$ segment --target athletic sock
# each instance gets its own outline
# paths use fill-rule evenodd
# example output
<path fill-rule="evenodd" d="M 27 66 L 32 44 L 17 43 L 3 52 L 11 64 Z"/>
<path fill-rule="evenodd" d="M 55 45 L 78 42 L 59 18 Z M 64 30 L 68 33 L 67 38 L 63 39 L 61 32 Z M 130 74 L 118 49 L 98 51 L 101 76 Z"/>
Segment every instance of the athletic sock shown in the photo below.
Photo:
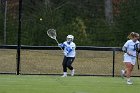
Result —
<path fill-rule="evenodd" d="M 67 76 L 67 72 L 64 72 L 63 75 Z"/>
<path fill-rule="evenodd" d="M 75 72 L 74 68 L 72 71 L 71 69 L 71 76 L 74 76 Z"/>
<path fill-rule="evenodd" d="M 130 81 L 132 80 L 129 78 L 127 78 L 128 83 Z"/>

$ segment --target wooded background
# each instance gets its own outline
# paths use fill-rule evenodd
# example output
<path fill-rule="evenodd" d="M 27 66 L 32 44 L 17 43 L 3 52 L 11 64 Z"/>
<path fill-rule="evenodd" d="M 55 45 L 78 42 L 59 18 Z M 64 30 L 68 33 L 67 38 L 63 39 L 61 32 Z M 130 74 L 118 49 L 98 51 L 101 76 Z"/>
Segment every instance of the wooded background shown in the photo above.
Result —
<path fill-rule="evenodd" d="M 140 30 L 140 0 L 23 0 L 22 19 L 21 43 L 23 45 L 49 46 L 56 45 L 57 45 L 55 41 L 51 39 L 47 36 L 46 32 L 48 29 L 53 28 L 57 30 L 57 37 L 59 42 L 63 42 L 68 34 L 71 34 L 75 36 L 75 43 L 79 46 L 114 46 L 118 47 L 122 46 L 127 39 L 127 35 L 132 31 L 140 33 L 139 28 Z M 17 45 L 18 20 L 18 0 L 0 0 L 1 1 L 0 6 L 0 45 Z M 42 18 L 42 20 L 39 19 Z"/>

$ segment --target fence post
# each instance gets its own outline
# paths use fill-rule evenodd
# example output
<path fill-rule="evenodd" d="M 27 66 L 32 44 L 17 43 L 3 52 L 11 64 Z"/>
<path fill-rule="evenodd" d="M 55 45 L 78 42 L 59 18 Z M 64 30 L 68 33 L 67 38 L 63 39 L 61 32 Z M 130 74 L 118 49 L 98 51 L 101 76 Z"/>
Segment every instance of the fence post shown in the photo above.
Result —
<path fill-rule="evenodd" d="M 115 48 L 113 48 L 113 64 L 112 73 L 112 77 L 114 77 L 115 69 Z"/>
<path fill-rule="evenodd" d="M 4 15 L 4 37 L 3 35 L 4 39 L 4 45 L 6 45 L 6 41 L 8 40 L 6 40 L 7 36 L 6 37 L 7 33 L 6 29 L 7 25 L 7 21 L 6 23 L 7 19 L 7 0 L 5 0 L 5 4 Z"/>
<path fill-rule="evenodd" d="M 20 56 L 21 42 L 21 30 L 22 16 L 22 0 L 19 0 L 19 18 L 18 22 L 19 20 L 18 31 L 18 40 L 17 53 L 17 73 L 15 74 L 19 75 L 20 73 Z"/>

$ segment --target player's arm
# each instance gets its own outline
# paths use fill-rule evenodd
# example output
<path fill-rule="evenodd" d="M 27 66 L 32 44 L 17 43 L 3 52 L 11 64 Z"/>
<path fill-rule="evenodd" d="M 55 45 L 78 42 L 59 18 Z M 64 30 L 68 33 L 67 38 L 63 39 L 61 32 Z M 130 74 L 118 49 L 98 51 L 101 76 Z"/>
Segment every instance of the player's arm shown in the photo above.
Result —
<path fill-rule="evenodd" d="M 67 55 L 72 51 L 73 51 L 73 48 L 69 46 L 65 48 L 67 49 L 64 51 L 64 55 L 66 56 Z"/>
<path fill-rule="evenodd" d="M 128 54 L 128 55 L 132 56 L 131 52 L 127 51 L 127 49 L 129 45 L 129 41 L 127 41 L 122 48 L 122 51 Z"/>
<path fill-rule="evenodd" d="M 64 48 L 66 46 L 65 43 L 62 43 L 58 44 L 59 47 Z"/>
<path fill-rule="evenodd" d="M 66 49 L 68 52 L 69 53 L 74 50 L 75 50 L 76 46 L 77 45 L 73 44 L 72 45 L 66 48 Z"/>
<path fill-rule="evenodd" d="M 123 46 L 122 49 L 123 52 L 128 54 L 128 55 L 132 56 L 132 55 L 128 50 L 127 52 L 127 47 Z"/>
<path fill-rule="evenodd" d="M 66 47 L 67 54 L 68 52 L 69 54 L 72 50 L 72 47 Z"/>
<path fill-rule="evenodd" d="M 127 47 L 123 46 L 122 49 L 123 52 L 126 53 L 127 53 Z"/>

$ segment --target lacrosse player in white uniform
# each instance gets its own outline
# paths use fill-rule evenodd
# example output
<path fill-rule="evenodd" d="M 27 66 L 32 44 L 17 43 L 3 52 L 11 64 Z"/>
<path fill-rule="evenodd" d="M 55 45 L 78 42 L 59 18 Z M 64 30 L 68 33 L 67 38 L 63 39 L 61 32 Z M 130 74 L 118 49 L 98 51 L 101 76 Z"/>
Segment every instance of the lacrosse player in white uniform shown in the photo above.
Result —
<path fill-rule="evenodd" d="M 73 35 L 68 35 L 66 39 L 68 39 L 64 42 L 57 45 L 65 50 L 63 51 L 64 53 L 64 57 L 62 65 L 63 67 L 63 76 L 61 77 L 67 77 L 67 69 L 68 67 L 71 71 L 71 76 L 74 76 L 74 71 L 75 71 L 73 67 L 72 68 L 72 64 L 75 58 L 76 52 L 75 53 L 76 46 L 74 42 L 73 43 L 74 37 Z"/>
<path fill-rule="evenodd" d="M 134 66 L 136 62 L 136 53 L 139 48 L 139 43 L 138 38 L 139 40 L 139 34 L 134 32 L 131 32 L 129 36 L 128 35 L 129 40 L 126 42 L 122 48 L 122 49 L 125 53 L 124 54 L 124 61 L 123 61 L 125 64 L 125 68 L 126 66 L 125 70 L 121 70 L 121 75 L 122 77 L 126 76 L 127 82 L 127 84 L 133 84 L 131 80 L 130 79 L 131 74 Z"/>

